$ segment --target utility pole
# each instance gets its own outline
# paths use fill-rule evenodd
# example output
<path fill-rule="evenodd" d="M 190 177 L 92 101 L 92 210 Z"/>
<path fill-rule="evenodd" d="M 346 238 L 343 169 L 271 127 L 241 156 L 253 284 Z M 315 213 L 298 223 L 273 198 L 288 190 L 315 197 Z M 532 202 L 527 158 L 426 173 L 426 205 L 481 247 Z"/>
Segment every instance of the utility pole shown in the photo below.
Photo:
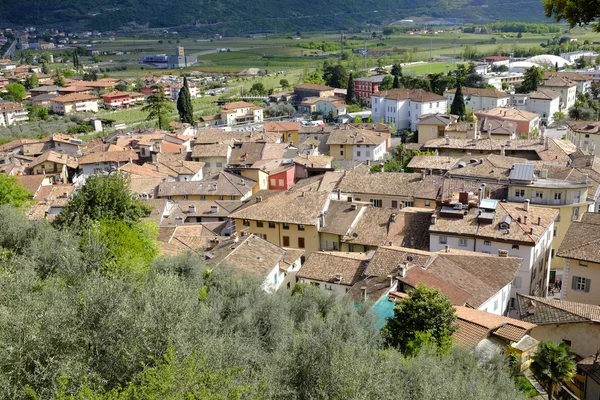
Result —
<path fill-rule="evenodd" d="M 364 66 L 365 72 L 368 72 L 367 67 L 367 53 L 366 40 L 365 38 L 364 45 L 363 55 L 364 61 Z"/>
<path fill-rule="evenodd" d="M 344 32 L 342 31 L 340 31 L 340 60 L 343 56 L 344 48 Z"/>

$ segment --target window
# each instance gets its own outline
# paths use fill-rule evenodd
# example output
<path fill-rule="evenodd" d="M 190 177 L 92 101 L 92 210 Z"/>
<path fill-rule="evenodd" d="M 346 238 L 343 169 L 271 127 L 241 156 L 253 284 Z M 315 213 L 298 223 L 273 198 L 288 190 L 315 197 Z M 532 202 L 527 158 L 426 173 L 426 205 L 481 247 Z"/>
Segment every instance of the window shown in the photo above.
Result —
<path fill-rule="evenodd" d="M 391 203 L 392 208 L 398 208 L 398 201 L 396 200 L 392 200 Z"/>
<path fill-rule="evenodd" d="M 497 311 L 498 307 L 498 300 L 497 298 L 494 302 L 494 311 Z"/>
<path fill-rule="evenodd" d="M 553 231 L 553 237 L 557 237 L 557 235 L 558 227 L 556 226 L 554 226 Z"/>
<path fill-rule="evenodd" d="M 298 224 L 298 229 L 299 231 L 303 231 L 305 230 L 305 226 L 302 224 Z"/>
<path fill-rule="evenodd" d="M 233 196 L 230 196 L 230 200 L 235 200 L 235 196 L 231 195 Z"/>
<path fill-rule="evenodd" d="M 515 308 L 515 298 L 511 298 L 510 301 L 510 308 Z"/>
<path fill-rule="evenodd" d="M 186 194 L 187 195 L 183 195 L 183 199 L 186 200 L 188 200 L 188 195 Z"/>
<path fill-rule="evenodd" d="M 525 191 L 523 190 L 516 190 L 515 193 L 515 197 L 525 197 Z"/>
<path fill-rule="evenodd" d="M 283 179 L 279 179 L 279 186 L 284 186 L 285 184 L 284 185 L 284 180 Z"/>
<path fill-rule="evenodd" d="M 582 277 L 573 276 L 572 281 L 572 289 L 578 291 L 589 292 L 590 290 L 591 283 L 591 279 L 589 279 Z"/>
<path fill-rule="evenodd" d="M 205 195 L 201 195 L 200 198 L 201 200 L 205 200 L 206 198 L 206 196 Z"/>
<path fill-rule="evenodd" d="M 484 245 L 487 246 L 491 246 L 491 241 L 484 241 Z"/>
<path fill-rule="evenodd" d="M 299 237 L 298 240 L 298 247 L 301 248 L 305 248 L 305 239 L 301 237 Z"/>
<path fill-rule="evenodd" d="M 535 194 L 535 198 L 541 200 L 543 199 L 543 193 L 541 192 L 536 192 Z"/>
<path fill-rule="evenodd" d="M 514 288 L 518 289 L 521 288 L 521 278 L 522 277 L 518 276 L 513 280 L 513 284 Z"/>
<path fill-rule="evenodd" d="M 344 153 L 343 149 L 340 149 L 340 156 L 343 156 L 344 154 Z"/>
<path fill-rule="evenodd" d="M 245 219 L 243 221 L 243 226 L 248 226 L 249 228 L 250 224 L 250 221 Z"/>
<path fill-rule="evenodd" d="M 265 234 L 259 233 L 255 234 L 262 239 L 267 240 L 267 235 Z"/>
<path fill-rule="evenodd" d="M 215 164 L 217 165 L 215 166 L 219 168 L 222 167 L 222 162 L 218 162 Z"/>
<path fill-rule="evenodd" d="M 289 247 L 290 245 L 290 237 L 288 236 L 283 236 L 282 239 L 284 248 L 285 247 Z"/>
<path fill-rule="evenodd" d="M 205 167 L 210 167 L 211 166 L 210 162 L 206 162 L 205 165 Z"/>
<path fill-rule="evenodd" d="M 574 221 L 579 219 L 579 208 L 574 208 L 573 211 L 572 216 L 572 220 Z"/>
<path fill-rule="evenodd" d="M 270 180 L 270 185 L 272 186 L 276 186 L 276 179 L 272 178 Z"/>
<path fill-rule="evenodd" d="M 459 246 L 463 247 L 467 247 L 468 242 L 467 239 L 459 239 Z"/>
<path fill-rule="evenodd" d="M 429 207 L 431 203 L 429 202 L 431 201 L 424 201 L 424 205 L 427 207 Z"/>
<path fill-rule="evenodd" d="M 357 157 L 360 157 L 361 155 L 361 151 L 357 151 Z"/>
<path fill-rule="evenodd" d="M 220 195 L 219 198 L 219 200 L 224 200 L 224 196 L 222 195 Z"/>
<path fill-rule="evenodd" d="M 447 237 L 440 236 L 439 239 L 439 243 L 442 244 L 447 244 Z"/>
<path fill-rule="evenodd" d="M 587 267 L 588 265 L 589 264 L 585 261 L 581 260 L 579 262 L 580 267 L 581 266 Z"/>
<path fill-rule="evenodd" d="M 380 199 L 372 199 L 371 201 L 374 207 L 378 208 L 382 208 L 382 200 Z"/>
<path fill-rule="evenodd" d="M 519 250 L 519 245 L 513 244 L 512 247 L 512 249 Z"/>
<path fill-rule="evenodd" d="M 561 194 L 560 192 L 556 192 L 555 194 L 554 192 L 554 199 L 557 200 L 561 200 Z"/>
<path fill-rule="evenodd" d="M 350 252 L 354 252 L 354 245 L 352 244 L 348 244 L 348 251 Z"/>
<path fill-rule="evenodd" d="M 256 226 L 259 228 L 263 228 L 264 226 L 264 225 L 263 221 L 256 221 Z"/>
<path fill-rule="evenodd" d="M 572 343 L 572 341 L 571 340 L 563 339 L 562 338 L 562 342 L 566 344 L 567 346 L 571 347 Z"/>
<path fill-rule="evenodd" d="M 287 223 L 283 223 L 283 229 L 285 230 L 289 230 L 290 228 L 289 224 Z"/>

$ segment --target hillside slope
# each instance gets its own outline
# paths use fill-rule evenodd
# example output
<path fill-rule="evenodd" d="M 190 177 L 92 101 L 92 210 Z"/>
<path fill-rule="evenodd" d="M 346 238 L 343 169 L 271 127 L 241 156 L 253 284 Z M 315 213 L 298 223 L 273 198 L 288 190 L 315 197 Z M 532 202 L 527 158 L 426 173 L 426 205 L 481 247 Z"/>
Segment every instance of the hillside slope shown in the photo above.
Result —
<path fill-rule="evenodd" d="M 518 21 L 538 22 L 544 20 L 541 0 L 424 0 L 416 2 L 412 0 L 257 0 L 250 1 L 232 0 L 108 0 L 101 2 L 93 0 L 54 0 L 50 2 L 41 0 L 0 0 L 0 21 L 20 25 L 41 25 L 71 23 L 82 23 L 90 27 L 103 30 L 117 29 L 131 23 L 156 27 L 195 25 L 202 30 L 219 31 L 224 29 L 237 31 L 284 30 L 311 30 L 326 27 L 330 29 L 342 29 L 367 23 L 380 24 L 411 16 L 452 17 L 466 22 L 507 21 Z"/>

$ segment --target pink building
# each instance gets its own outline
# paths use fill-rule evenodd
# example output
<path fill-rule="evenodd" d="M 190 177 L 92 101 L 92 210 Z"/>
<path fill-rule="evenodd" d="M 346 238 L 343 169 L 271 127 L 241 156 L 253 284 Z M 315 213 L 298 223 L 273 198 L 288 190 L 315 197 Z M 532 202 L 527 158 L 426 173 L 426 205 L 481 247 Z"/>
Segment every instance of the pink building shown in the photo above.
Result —
<path fill-rule="evenodd" d="M 268 188 L 271 190 L 289 190 L 294 184 L 296 175 L 295 172 L 295 163 L 291 160 L 273 159 L 271 160 L 261 160 L 253 164 L 253 168 L 257 168 L 262 170 L 268 174 Z"/>

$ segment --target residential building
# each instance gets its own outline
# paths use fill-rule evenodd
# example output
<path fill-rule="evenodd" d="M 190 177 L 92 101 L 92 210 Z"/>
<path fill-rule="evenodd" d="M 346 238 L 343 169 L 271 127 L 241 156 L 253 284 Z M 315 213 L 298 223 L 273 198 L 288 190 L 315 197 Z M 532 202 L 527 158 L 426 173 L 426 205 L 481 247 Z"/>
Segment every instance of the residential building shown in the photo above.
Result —
<path fill-rule="evenodd" d="M 391 141 L 390 135 L 385 132 L 379 132 L 350 125 L 341 125 L 331 131 L 328 138 L 327 143 L 330 149 L 330 154 L 334 160 L 378 161 L 382 159 L 387 152 L 387 148 L 390 147 Z"/>
<path fill-rule="evenodd" d="M 60 153 L 65 153 L 70 155 L 76 157 L 80 155 L 85 143 L 84 141 L 73 136 L 66 134 L 56 133 L 51 136 L 50 140 L 54 150 Z"/>
<path fill-rule="evenodd" d="M 439 251 L 445 249 L 457 249 L 470 251 L 519 257 L 523 260 L 512 285 L 510 307 L 515 307 L 516 293 L 539 295 L 545 295 L 548 289 L 549 268 L 553 234 L 554 222 L 560 211 L 544 207 L 530 207 L 527 202 L 521 204 L 509 203 L 502 203 L 497 200 L 488 199 L 486 185 L 482 184 L 478 191 L 478 199 L 476 203 L 468 201 L 468 193 L 460 203 L 441 206 L 433 216 L 430 228 L 430 251 Z"/>
<path fill-rule="evenodd" d="M 332 165 L 333 157 L 325 155 L 317 155 L 301 154 L 293 159 L 295 166 L 295 178 L 307 178 L 314 175 L 319 175 L 327 172 L 328 171 L 333 171 Z"/>
<path fill-rule="evenodd" d="M 105 108 L 119 108 L 128 107 L 144 101 L 144 95 L 140 93 L 130 92 L 113 91 L 103 95 L 102 96 L 104 103 Z"/>
<path fill-rule="evenodd" d="M 561 53 L 558 55 L 571 63 L 573 63 L 581 58 L 585 58 L 587 62 L 588 61 L 595 61 L 599 54 L 594 51 L 588 50 L 583 50 L 581 51 L 577 51 Z"/>
<path fill-rule="evenodd" d="M 530 112 L 512 108 L 495 108 L 493 109 L 476 111 L 475 114 L 479 120 L 487 119 L 490 120 L 504 121 L 516 124 L 516 133 L 520 135 L 526 135 L 528 136 L 537 129 L 539 129 L 540 121 L 540 116 Z"/>
<path fill-rule="evenodd" d="M 334 88 L 325 85 L 315 84 L 302 84 L 294 86 L 294 98 L 295 102 L 299 103 L 306 98 L 311 97 L 334 97 Z"/>
<path fill-rule="evenodd" d="M 398 209 L 405 207 L 413 207 L 435 209 L 437 199 L 440 193 L 442 182 L 440 178 L 436 176 L 414 173 L 389 172 L 373 173 L 354 170 L 345 172 L 337 186 L 339 193 L 339 199 L 351 202 L 370 202 L 374 207 Z"/>
<path fill-rule="evenodd" d="M 35 196 L 35 200 L 37 200 L 37 204 L 35 204 L 27 214 L 28 219 L 32 220 L 47 219 L 51 221 L 65 208 L 71 197 L 74 190 L 74 185 L 70 184 L 53 184 L 51 185 L 42 186 Z"/>
<path fill-rule="evenodd" d="M 24 106 L 19 103 L 15 103 L 0 101 L 0 126 L 9 126 L 20 122 L 29 121 L 28 113 Z"/>
<path fill-rule="evenodd" d="M 69 178 L 78 167 L 78 163 L 77 159 L 66 154 L 63 154 L 50 150 L 32 160 L 30 166 L 34 174 L 50 175 L 54 175 L 54 182 L 59 183 L 65 183 L 69 182 Z"/>
<path fill-rule="evenodd" d="M 524 74 L 517 72 L 499 72 L 495 73 L 494 72 L 483 75 L 483 82 L 486 86 L 489 85 L 494 87 L 498 90 L 501 90 L 508 85 L 509 87 L 513 87 L 523 82 L 524 78 Z"/>
<path fill-rule="evenodd" d="M 443 156 L 416 155 L 412 157 L 407 167 L 416 173 L 421 173 L 431 171 L 431 174 L 438 175 L 442 175 L 444 174 L 454 167 L 455 164 L 459 162 L 459 158 Z"/>
<path fill-rule="evenodd" d="M 600 122 L 596 121 L 581 121 L 573 120 L 571 121 L 567 121 L 567 125 L 566 138 L 578 148 L 593 153 L 596 147 L 600 149 Z"/>
<path fill-rule="evenodd" d="M 552 246 L 550 283 L 554 282 L 557 272 L 559 276 L 563 266 L 563 260 L 554 256 L 559 248 L 573 221 L 578 221 L 593 205 L 588 200 L 588 176 L 576 180 L 548 178 L 548 169 L 542 169 L 535 173 L 535 164 L 527 163 L 514 163 L 510 169 L 509 180 L 508 201 L 517 203 L 530 204 L 532 208 L 536 207 L 551 208 L 557 210 L 559 214 L 554 224 Z"/>
<path fill-rule="evenodd" d="M 515 93 L 511 95 L 511 100 L 510 105 L 515 108 L 537 114 L 541 117 L 542 124 L 549 126 L 555 124 L 554 115 L 555 113 L 560 111 L 560 92 L 540 87 L 538 91 L 523 94 Z"/>
<path fill-rule="evenodd" d="M 255 235 L 250 235 L 239 239 L 213 239 L 205 249 L 204 254 L 208 265 L 214 268 L 230 268 L 232 273 L 237 276 L 262 279 L 262 287 L 266 292 L 273 293 L 283 286 L 290 290 L 295 284 L 295 276 L 299 269 L 302 252 L 296 249 L 286 249 L 278 246 Z"/>
<path fill-rule="evenodd" d="M 34 98 L 41 95 L 58 95 L 58 91 L 61 87 L 52 85 L 53 86 L 42 86 L 35 88 L 30 89 L 29 91 L 31 95 L 32 98 Z"/>
<path fill-rule="evenodd" d="M 466 107 L 470 108 L 474 111 L 483 110 L 487 110 L 500 107 L 504 107 L 508 105 L 510 100 L 510 95 L 505 92 L 496 89 L 484 88 L 478 88 L 462 87 L 462 93 Z M 452 104 L 457 88 L 445 90 L 443 95 L 447 100 L 447 104 Z"/>
<path fill-rule="evenodd" d="M 347 294 L 351 289 L 361 278 L 369 262 L 369 257 L 364 253 L 330 252 L 318 251 L 320 252 L 313 252 L 309 255 L 297 274 L 297 279 L 302 283 L 308 283 L 321 289 L 335 297 L 340 298 Z"/>
<path fill-rule="evenodd" d="M 581 221 L 572 222 L 557 252 L 557 256 L 564 259 L 562 277 L 561 300 L 590 304 L 600 304 L 600 292 L 597 287 L 600 283 L 600 258 L 598 254 L 598 245 L 600 241 L 600 214 L 588 212 L 582 215 Z"/>
<path fill-rule="evenodd" d="M 544 80 L 545 80 L 557 77 L 567 79 L 571 81 L 576 82 L 577 86 L 576 92 L 577 94 L 584 93 L 588 93 L 591 89 L 591 84 L 595 78 L 592 75 L 579 72 L 569 71 L 545 71 L 544 74 Z"/>
<path fill-rule="evenodd" d="M 523 321 L 462 306 L 455 306 L 456 314 L 456 324 L 458 328 L 453 335 L 453 339 L 456 345 L 466 350 L 474 352 L 476 356 L 488 359 L 494 356 L 504 356 L 508 353 L 514 357 L 516 366 L 521 371 L 528 369 L 540 342 L 529 335 L 531 331 L 537 325 Z"/>
<path fill-rule="evenodd" d="M 171 182 L 164 182 L 158 185 L 156 197 L 171 200 L 244 200 L 252 195 L 253 189 L 256 184 L 254 180 L 227 172 L 221 170 L 221 172 L 205 176 L 202 180 L 195 181 Z"/>
<path fill-rule="evenodd" d="M 307 257 L 313 252 L 319 250 L 319 229 L 330 201 L 328 192 L 290 190 L 286 191 L 277 191 L 273 194 L 269 194 L 264 191 L 257 192 L 247 204 L 230 215 L 235 220 L 236 232 L 240 235 L 255 234 L 281 247 L 303 249 Z"/>
<path fill-rule="evenodd" d="M 319 113 L 329 120 L 331 118 L 336 119 L 338 116 L 346 114 L 347 110 L 345 102 L 341 99 L 337 98 L 319 98 L 315 103 L 316 112 Z"/>
<path fill-rule="evenodd" d="M 565 77 L 553 75 L 544 80 L 542 85 L 540 88 L 550 89 L 560 93 L 560 100 L 559 98 L 561 112 L 562 111 L 566 113 L 574 104 L 576 99 L 577 93 L 577 87 L 578 83 L 569 79 Z"/>
<path fill-rule="evenodd" d="M 265 171 L 268 175 L 268 183 L 269 181 L 268 189 L 273 190 L 287 190 L 294 186 L 296 167 L 292 159 L 271 159 L 269 160 L 261 160 L 254 163 L 252 167 L 258 169 Z"/>
<path fill-rule="evenodd" d="M 538 326 L 532 329 L 530 335 L 540 341 L 548 340 L 557 344 L 564 342 L 570 347 L 570 351 L 580 357 L 586 357 L 598 351 L 600 332 L 600 306 L 533 296 L 517 294 L 520 319 L 527 322 L 536 324 Z"/>
<path fill-rule="evenodd" d="M 379 91 L 379 86 L 385 77 L 390 75 L 374 75 L 376 76 L 371 76 L 353 79 L 354 83 L 355 94 L 358 99 L 370 105 L 371 99 L 372 94 Z"/>
<path fill-rule="evenodd" d="M 203 171 L 205 176 L 206 175 L 220 172 L 228 165 L 233 146 L 228 143 L 216 143 L 214 144 L 210 144 L 194 145 L 191 156 L 192 160 L 204 163 Z"/>
<path fill-rule="evenodd" d="M 30 99 L 32 105 L 38 105 L 44 107 L 48 109 L 51 109 L 51 100 L 59 95 L 55 94 L 43 94 L 37 96 Z"/>
<path fill-rule="evenodd" d="M 434 114 L 426 114 L 421 116 L 417 124 L 418 136 L 417 143 L 424 143 L 432 139 L 440 138 L 445 136 L 445 132 L 451 124 L 458 121 L 458 116 L 442 113 L 436 113 Z"/>
<path fill-rule="evenodd" d="M 598 351 L 596 353 L 577 362 L 577 374 L 573 380 L 576 385 L 575 388 L 570 385 L 568 386 L 578 398 L 585 400 L 595 400 L 600 398 L 600 355 Z"/>
<path fill-rule="evenodd" d="M 380 121 L 383 117 L 383 121 L 388 124 L 393 124 L 398 130 L 409 129 L 415 132 L 420 117 L 425 114 L 439 113 L 442 114 L 446 112 L 447 108 L 447 100 L 442 96 L 419 89 L 393 89 L 385 92 L 376 92 L 372 95 L 371 106 L 373 121 Z"/>
<path fill-rule="evenodd" d="M 493 66 L 497 67 L 500 66 L 504 66 L 508 67 L 510 63 L 510 57 L 506 56 L 487 56 L 481 58 L 481 61 L 487 64 L 491 67 Z"/>
<path fill-rule="evenodd" d="M 84 94 L 78 94 L 76 93 L 67 95 L 55 97 L 50 100 L 50 103 L 52 107 L 52 111 L 57 114 L 66 114 L 84 112 L 98 112 L 98 99 L 96 96 Z"/>
<path fill-rule="evenodd" d="M 221 107 L 221 117 L 226 125 L 230 126 L 242 123 L 259 123 L 263 122 L 263 108 L 247 102 L 240 101 L 229 103 Z"/>
<path fill-rule="evenodd" d="M 265 122 L 263 126 L 264 131 L 270 133 L 274 134 L 281 135 L 283 139 L 282 142 L 288 142 L 294 144 L 298 144 L 299 140 L 298 134 L 301 126 L 300 122 L 292 122 L 274 121 L 272 122 Z"/>
<path fill-rule="evenodd" d="M 134 151 L 126 150 L 124 151 L 118 151 L 96 152 L 85 155 L 78 159 L 79 165 L 82 172 L 82 176 L 86 178 L 91 175 L 113 171 L 117 170 L 124 165 L 133 161 L 138 161 L 138 154 Z"/>
<path fill-rule="evenodd" d="M 451 249 L 447 251 L 437 252 L 422 251 L 394 246 L 381 246 L 374 254 L 363 274 L 367 276 L 385 276 L 390 277 L 398 281 L 397 292 L 406 293 L 411 289 L 423 284 L 439 290 L 450 299 L 453 305 L 464 306 L 499 315 L 505 315 L 508 309 L 511 286 L 522 260 L 516 257 L 504 257 Z"/>

